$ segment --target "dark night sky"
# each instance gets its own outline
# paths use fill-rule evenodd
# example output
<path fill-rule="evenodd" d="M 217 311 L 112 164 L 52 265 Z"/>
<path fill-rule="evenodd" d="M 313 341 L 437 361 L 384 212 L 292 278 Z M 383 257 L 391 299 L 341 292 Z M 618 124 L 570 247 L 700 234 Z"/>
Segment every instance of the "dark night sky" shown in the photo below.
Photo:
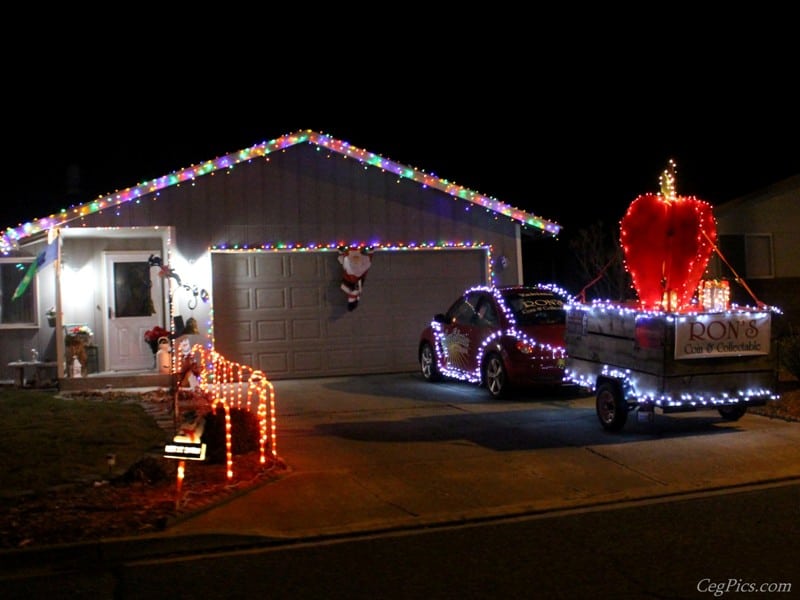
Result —
<path fill-rule="evenodd" d="M 288 85 L 285 91 L 253 86 L 188 83 L 137 89 L 78 86 L 45 105 L 39 88 L 15 94 L 6 113 L 6 183 L 0 217 L 3 230 L 171 172 L 300 129 L 318 130 L 399 162 L 427 171 L 564 225 L 565 233 L 596 220 L 616 224 L 637 194 L 658 191 L 658 177 L 671 157 L 677 162 L 677 193 L 719 204 L 800 172 L 800 112 L 789 84 L 782 90 L 767 73 L 750 79 L 747 84 L 724 77 L 676 78 L 669 92 L 620 75 L 616 79 L 587 67 L 582 77 L 560 73 L 523 80 L 486 75 L 485 86 L 449 86 L 444 82 L 413 86 L 407 83 L 332 82 L 326 86 Z M 66 172 L 75 164 L 80 176 L 76 195 L 70 195 Z"/>
<path fill-rule="evenodd" d="M 388 158 L 425 170 L 563 225 L 565 233 L 597 219 L 617 223 L 637 194 L 658 190 L 658 177 L 671 157 L 677 162 L 677 192 L 719 204 L 800 172 L 800 116 L 797 87 L 796 21 L 789 10 L 748 11 L 689 8 L 588 6 L 577 9 L 572 5 L 548 7 L 547 15 L 522 16 L 504 5 L 475 11 L 408 7 L 365 24 L 343 7 L 309 11 L 305 4 L 277 19 L 243 9 L 197 15 L 190 27 L 183 11 L 162 7 L 112 17 L 64 5 L 48 12 L 48 24 L 25 30 L 24 43 L 9 35 L 0 42 L 6 56 L 0 117 L 4 154 L 0 229 L 14 226 L 301 128 L 321 131 Z M 69 195 L 67 172 L 70 164 L 79 167 L 79 195 Z M 40 6 L 19 6 L 33 18 L 14 17 L 18 24 L 41 21 Z"/>

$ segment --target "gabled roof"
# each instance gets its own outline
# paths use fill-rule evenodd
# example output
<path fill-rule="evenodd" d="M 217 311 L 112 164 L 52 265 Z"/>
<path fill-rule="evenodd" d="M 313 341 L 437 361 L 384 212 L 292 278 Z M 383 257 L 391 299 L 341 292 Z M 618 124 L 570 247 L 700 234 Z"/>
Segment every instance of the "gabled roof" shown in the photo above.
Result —
<path fill-rule="evenodd" d="M 766 187 L 720 204 L 714 207 L 714 213 L 720 215 L 739 210 L 744 206 L 757 202 L 761 202 L 789 192 L 793 192 L 800 193 L 800 174 L 798 174 L 774 183 Z"/>
<path fill-rule="evenodd" d="M 302 130 L 257 145 L 210 160 L 99 198 L 93 201 L 63 209 L 57 214 L 35 220 L 15 228 L 8 228 L 0 237 L 0 252 L 6 254 L 16 246 L 20 240 L 55 227 L 69 226 L 70 222 L 96 212 L 109 209 L 137 199 L 145 195 L 221 170 L 230 169 L 241 163 L 302 143 L 312 144 L 357 160 L 361 163 L 393 173 L 400 177 L 412 180 L 423 186 L 436 189 L 515 220 L 525 227 L 531 227 L 555 236 L 560 232 L 560 225 L 444 179 L 409 166 L 392 161 L 325 134 L 307 130 Z"/>

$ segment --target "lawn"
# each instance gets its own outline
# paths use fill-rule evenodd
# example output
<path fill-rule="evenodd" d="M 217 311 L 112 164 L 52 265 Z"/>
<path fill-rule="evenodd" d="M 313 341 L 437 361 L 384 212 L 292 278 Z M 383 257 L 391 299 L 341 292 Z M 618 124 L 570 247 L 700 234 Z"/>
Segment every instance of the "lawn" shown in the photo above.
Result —
<path fill-rule="evenodd" d="M 52 392 L 28 390 L 2 389 L 0 393 L 0 494 L 14 494 L 23 491 L 44 491 L 58 486 L 102 480 L 120 474 L 147 454 L 163 452 L 166 434 L 139 403 L 63 398 Z M 109 459 L 112 455 L 114 464 L 109 466 Z"/>

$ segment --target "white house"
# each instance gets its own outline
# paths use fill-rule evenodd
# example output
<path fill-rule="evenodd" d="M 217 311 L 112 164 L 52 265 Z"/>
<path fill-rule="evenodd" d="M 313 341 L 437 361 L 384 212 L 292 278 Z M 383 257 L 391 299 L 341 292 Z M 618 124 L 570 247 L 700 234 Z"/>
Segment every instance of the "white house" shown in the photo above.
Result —
<path fill-rule="evenodd" d="M 322 133 L 305 130 L 283 136 L 157 178 L 6 230 L 0 238 L 0 270 L 2 284 L 0 360 L 3 365 L 30 356 L 34 348 L 42 360 L 55 363 L 60 386 L 69 385 L 65 338 L 76 325 L 92 330 L 87 370 L 119 375 L 154 369 L 154 355 L 144 335 L 158 325 L 179 336 L 190 318 L 200 326 L 190 339 L 276 379 L 416 370 L 418 332 L 466 287 L 484 283 L 522 284 L 521 236 L 557 236 L 560 225 L 409 165 L 400 164 Z M 48 237 L 56 244 L 57 260 L 40 268 L 29 289 L 18 299 L 11 298 L 24 272 L 48 244 Z M 361 274 L 348 273 L 348 256 L 360 260 Z M 52 307 L 57 316 L 51 327 L 45 314 Z"/>

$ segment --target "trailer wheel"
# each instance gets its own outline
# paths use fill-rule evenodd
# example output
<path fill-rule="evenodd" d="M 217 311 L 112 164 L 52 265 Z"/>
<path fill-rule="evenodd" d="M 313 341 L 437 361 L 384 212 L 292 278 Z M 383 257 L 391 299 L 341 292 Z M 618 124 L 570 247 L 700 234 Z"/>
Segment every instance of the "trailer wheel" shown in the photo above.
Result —
<path fill-rule="evenodd" d="M 627 420 L 628 408 L 627 404 L 618 386 L 610 382 L 605 382 L 598 385 L 596 396 L 596 412 L 599 420 L 604 429 L 611 431 L 618 431 L 623 428 Z"/>
<path fill-rule="evenodd" d="M 722 418 L 728 421 L 738 421 L 747 411 L 747 406 L 743 405 L 731 405 L 718 408 L 718 411 Z"/>

